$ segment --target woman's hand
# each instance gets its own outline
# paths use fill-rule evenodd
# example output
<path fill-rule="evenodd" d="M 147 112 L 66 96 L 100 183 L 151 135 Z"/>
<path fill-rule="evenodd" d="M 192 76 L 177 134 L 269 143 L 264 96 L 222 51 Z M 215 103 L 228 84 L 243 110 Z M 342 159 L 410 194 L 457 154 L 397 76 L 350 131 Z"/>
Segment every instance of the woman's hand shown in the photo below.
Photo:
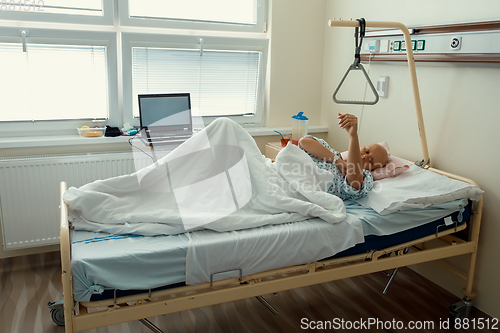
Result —
<path fill-rule="evenodd" d="M 346 164 L 339 168 L 343 173 L 352 187 L 358 190 L 361 188 L 364 178 L 362 161 L 357 133 L 357 117 L 350 114 L 339 114 L 338 113 L 339 126 L 348 132 L 350 138 L 349 143 L 348 154 Z"/>
<path fill-rule="evenodd" d="M 338 113 L 339 125 L 340 128 L 344 129 L 348 132 L 351 137 L 357 135 L 357 117 L 353 115 L 349 114 L 344 114 Z"/>

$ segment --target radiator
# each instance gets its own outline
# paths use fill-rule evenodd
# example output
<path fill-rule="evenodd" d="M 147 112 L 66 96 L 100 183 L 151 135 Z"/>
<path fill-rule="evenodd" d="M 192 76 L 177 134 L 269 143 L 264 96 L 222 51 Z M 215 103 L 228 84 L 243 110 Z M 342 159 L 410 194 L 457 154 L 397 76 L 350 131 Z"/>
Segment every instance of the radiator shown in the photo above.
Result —
<path fill-rule="evenodd" d="M 151 164 L 152 160 L 147 156 L 138 157 L 130 152 L 111 152 L 109 153 L 99 153 L 9 158 L 0 158 L 0 197 L 1 219 L 4 249 L 9 250 L 57 244 L 59 243 L 59 226 L 60 222 L 59 207 L 59 185 L 61 181 L 65 181 L 69 187 L 73 186 L 77 187 L 96 180 L 132 173 L 136 171 L 136 164 L 143 166 Z"/>

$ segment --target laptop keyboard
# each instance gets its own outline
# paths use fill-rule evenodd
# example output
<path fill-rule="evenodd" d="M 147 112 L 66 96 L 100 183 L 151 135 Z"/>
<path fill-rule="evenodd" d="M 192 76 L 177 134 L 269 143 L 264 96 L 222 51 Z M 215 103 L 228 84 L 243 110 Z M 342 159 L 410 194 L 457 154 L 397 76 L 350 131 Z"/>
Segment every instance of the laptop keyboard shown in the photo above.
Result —
<path fill-rule="evenodd" d="M 180 138 L 188 138 L 192 136 L 192 134 L 186 134 L 186 132 L 182 132 L 178 133 L 174 133 L 156 134 L 150 134 L 149 138 L 153 140 L 157 139 L 161 139 Z"/>
<path fill-rule="evenodd" d="M 187 134 L 184 132 L 182 133 L 177 133 L 179 134 L 171 133 L 170 133 L 162 135 L 150 135 L 149 138 L 152 142 L 162 141 L 181 140 L 186 140 L 192 136 L 192 134 Z"/>
<path fill-rule="evenodd" d="M 149 137 L 145 135 L 140 136 L 145 142 L 145 143 L 149 144 L 153 146 L 168 145 L 173 145 L 177 144 L 178 145 L 190 138 L 194 134 L 190 133 L 186 133 L 186 131 L 180 132 L 156 133 L 149 133 Z"/>

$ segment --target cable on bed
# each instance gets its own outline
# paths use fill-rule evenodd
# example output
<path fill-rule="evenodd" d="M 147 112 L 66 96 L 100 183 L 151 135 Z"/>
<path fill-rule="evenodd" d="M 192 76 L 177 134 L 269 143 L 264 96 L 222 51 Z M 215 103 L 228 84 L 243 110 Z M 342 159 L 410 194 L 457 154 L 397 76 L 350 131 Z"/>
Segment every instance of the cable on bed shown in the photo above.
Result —
<path fill-rule="evenodd" d="M 153 163 L 155 163 L 155 159 L 150 155 L 140 148 L 136 146 L 133 145 L 132 142 L 133 139 L 138 138 L 134 136 L 134 137 L 129 138 L 128 143 L 134 148 L 136 148 L 152 159 Z"/>

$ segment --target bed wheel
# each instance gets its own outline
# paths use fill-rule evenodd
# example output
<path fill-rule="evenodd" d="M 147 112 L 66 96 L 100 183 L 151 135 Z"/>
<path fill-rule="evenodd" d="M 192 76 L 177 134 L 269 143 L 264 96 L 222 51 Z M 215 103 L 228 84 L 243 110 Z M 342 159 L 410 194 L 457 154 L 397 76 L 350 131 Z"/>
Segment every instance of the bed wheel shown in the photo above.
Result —
<path fill-rule="evenodd" d="M 450 306 L 450 310 L 449 313 L 450 319 L 454 322 L 456 318 L 463 319 L 468 318 L 471 312 L 472 308 L 472 300 L 471 300 L 466 297 L 464 297 L 461 301 L 454 304 Z"/>
<path fill-rule="evenodd" d="M 63 301 L 61 300 L 62 301 L 50 302 L 49 301 L 48 305 L 51 310 L 51 315 L 53 322 L 59 326 L 65 326 L 64 313 Z"/>
<path fill-rule="evenodd" d="M 55 310 L 51 310 L 51 314 L 53 322 L 59 326 L 65 326 L 64 315 L 64 311 L 61 309 L 53 309 Z"/>

